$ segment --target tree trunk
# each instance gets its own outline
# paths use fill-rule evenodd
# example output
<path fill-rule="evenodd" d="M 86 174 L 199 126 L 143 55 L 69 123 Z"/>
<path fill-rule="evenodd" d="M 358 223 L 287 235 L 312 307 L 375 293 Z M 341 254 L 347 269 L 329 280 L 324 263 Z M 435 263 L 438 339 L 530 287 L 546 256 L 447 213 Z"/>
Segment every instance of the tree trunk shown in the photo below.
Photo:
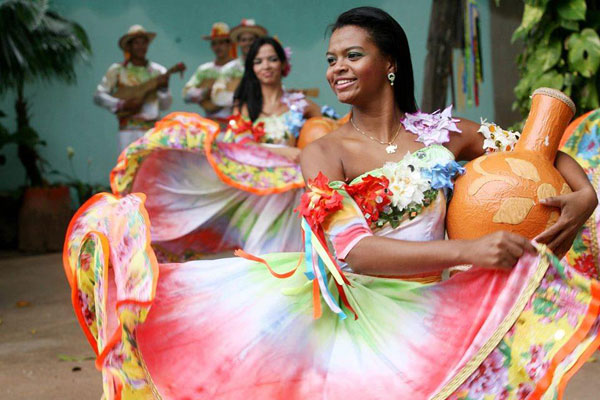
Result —
<path fill-rule="evenodd" d="M 426 57 L 423 96 L 421 109 L 425 112 L 432 112 L 436 110 L 445 108 L 447 104 L 448 80 L 451 72 L 452 50 L 460 44 L 460 32 L 463 25 L 462 14 L 462 0 L 434 0 L 432 4 L 427 45 L 428 52 Z"/>
<path fill-rule="evenodd" d="M 39 165 L 40 156 L 37 152 L 36 147 L 38 144 L 38 139 L 37 135 L 29 125 L 28 107 L 23 92 L 23 83 L 19 82 L 17 89 L 17 98 L 15 102 L 15 108 L 17 120 L 17 132 L 18 156 L 25 169 L 28 182 L 31 186 L 43 186 L 43 181 L 41 171 Z"/>

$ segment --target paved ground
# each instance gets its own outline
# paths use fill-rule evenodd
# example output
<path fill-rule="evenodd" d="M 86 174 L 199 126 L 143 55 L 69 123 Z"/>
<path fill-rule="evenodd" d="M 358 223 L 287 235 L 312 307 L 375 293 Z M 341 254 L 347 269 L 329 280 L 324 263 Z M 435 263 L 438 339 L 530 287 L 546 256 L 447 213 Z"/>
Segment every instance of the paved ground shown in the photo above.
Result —
<path fill-rule="evenodd" d="M 22 256 L 15 254 L 0 253 L 0 399 L 7 400 L 56 400 L 98 400 L 101 396 L 101 378 L 91 359 L 93 353 L 78 325 L 71 307 L 68 286 L 62 268 L 60 255 Z M 565 400 L 597 400 L 600 396 L 600 362 L 593 362 L 585 365 L 577 376 L 573 379 L 565 396 Z"/>

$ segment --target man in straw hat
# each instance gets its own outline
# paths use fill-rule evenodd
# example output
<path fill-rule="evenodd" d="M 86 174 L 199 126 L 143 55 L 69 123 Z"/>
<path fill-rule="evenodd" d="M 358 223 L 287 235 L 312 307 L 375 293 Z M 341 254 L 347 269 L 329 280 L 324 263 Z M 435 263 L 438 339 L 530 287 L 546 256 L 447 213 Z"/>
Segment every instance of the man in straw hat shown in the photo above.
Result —
<path fill-rule="evenodd" d="M 242 19 L 240 24 L 232 29 L 230 34 L 231 40 L 239 46 L 241 52 L 240 57 L 242 65 L 251 46 L 256 39 L 268 35 L 267 31 L 264 27 L 257 25 L 253 19 Z"/>
<path fill-rule="evenodd" d="M 193 76 L 187 83 L 183 90 L 184 102 L 189 103 L 197 103 L 203 108 L 207 117 L 226 124 L 227 117 L 231 115 L 233 104 L 233 95 L 239 81 L 243 74 L 243 66 L 235 56 L 235 47 L 230 38 L 230 31 L 228 25 L 222 22 L 216 22 L 212 27 L 210 35 L 203 36 L 203 40 L 209 40 L 211 48 L 215 55 L 215 60 L 200 65 Z"/>
<path fill-rule="evenodd" d="M 160 111 L 168 109 L 172 102 L 172 97 L 168 88 L 168 80 L 167 69 L 161 65 L 146 59 L 146 55 L 149 45 L 157 33 L 147 31 L 140 25 L 134 25 L 129 28 L 128 32 L 119 39 L 118 44 L 123 51 L 125 56 L 124 62 L 111 65 L 97 88 L 94 98 L 95 103 L 107 109 L 118 116 L 119 124 L 119 147 L 121 151 L 134 141 L 141 137 L 160 118 Z M 119 96 L 119 88 L 130 86 L 137 86 L 154 78 L 157 82 L 150 93 L 143 93 L 141 97 L 125 99 Z"/>

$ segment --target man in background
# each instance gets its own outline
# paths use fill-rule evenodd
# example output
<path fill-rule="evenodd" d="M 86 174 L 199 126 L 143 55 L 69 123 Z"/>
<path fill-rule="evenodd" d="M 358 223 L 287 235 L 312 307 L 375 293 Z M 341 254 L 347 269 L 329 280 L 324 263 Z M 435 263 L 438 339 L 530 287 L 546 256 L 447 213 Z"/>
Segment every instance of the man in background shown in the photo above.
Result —
<path fill-rule="evenodd" d="M 235 56 L 235 45 L 231 40 L 229 26 L 221 21 L 212 25 L 210 35 L 204 36 L 203 40 L 209 40 L 211 49 L 215 55 L 215 60 L 200 65 L 192 77 L 186 84 L 183 90 L 183 96 L 186 103 L 197 103 L 203 108 L 206 117 L 213 119 L 222 124 L 227 123 L 227 118 L 232 114 L 233 104 L 233 94 L 243 74 L 243 67 Z"/>
<path fill-rule="evenodd" d="M 264 37 L 268 35 L 267 31 L 264 27 L 257 25 L 253 19 L 242 19 L 241 23 L 230 31 L 231 40 L 239 46 L 240 52 L 240 60 L 243 68 L 245 59 L 251 46 L 257 38 Z"/>
<path fill-rule="evenodd" d="M 160 118 L 160 111 L 168 109 L 173 101 L 168 88 L 168 77 L 166 68 L 160 64 L 150 61 L 146 57 L 149 45 L 155 37 L 157 33 L 147 31 L 140 25 L 134 25 L 129 28 L 128 32 L 119 39 L 118 44 L 125 56 L 124 62 L 112 64 L 98 86 L 94 96 L 95 103 L 107 109 L 117 115 L 119 124 L 119 146 L 120 152 L 131 143 L 141 137 Z M 152 79 L 156 81 L 151 90 L 146 91 L 135 97 L 125 98 L 119 97 L 119 89 L 125 86 L 136 87 Z"/>

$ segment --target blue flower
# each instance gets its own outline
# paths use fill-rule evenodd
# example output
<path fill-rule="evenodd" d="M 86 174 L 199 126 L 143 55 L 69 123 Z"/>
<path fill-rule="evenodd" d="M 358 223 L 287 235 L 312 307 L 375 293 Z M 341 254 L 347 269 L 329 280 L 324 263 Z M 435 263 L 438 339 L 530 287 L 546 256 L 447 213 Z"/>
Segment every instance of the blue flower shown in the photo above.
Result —
<path fill-rule="evenodd" d="M 306 120 L 302 112 L 294 110 L 290 110 L 285 116 L 284 122 L 287 128 L 288 132 L 293 133 L 294 137 L 298 137 L 301 128 Z"/>
<path fill-rule="evenodd" d="M 321 113 L 322 115 L 333 119 L 336 120 L 340 118 L 339 114 L 336 112 L 334 108 L 328 105 L 323 105 L 321 108 Z"/>
<path fill-rule="evenodd" d="M 454 161 L 452 161 L 445 165 L 441 164 L 437 164 L 428 170 L 423 170 L 423 174 L 430 182 L 432 188 L 437 190 L 443 188 L 453 190 L 453 180 L 458 174 L 462 174 L 466 171 L 461 165 Z"/>

